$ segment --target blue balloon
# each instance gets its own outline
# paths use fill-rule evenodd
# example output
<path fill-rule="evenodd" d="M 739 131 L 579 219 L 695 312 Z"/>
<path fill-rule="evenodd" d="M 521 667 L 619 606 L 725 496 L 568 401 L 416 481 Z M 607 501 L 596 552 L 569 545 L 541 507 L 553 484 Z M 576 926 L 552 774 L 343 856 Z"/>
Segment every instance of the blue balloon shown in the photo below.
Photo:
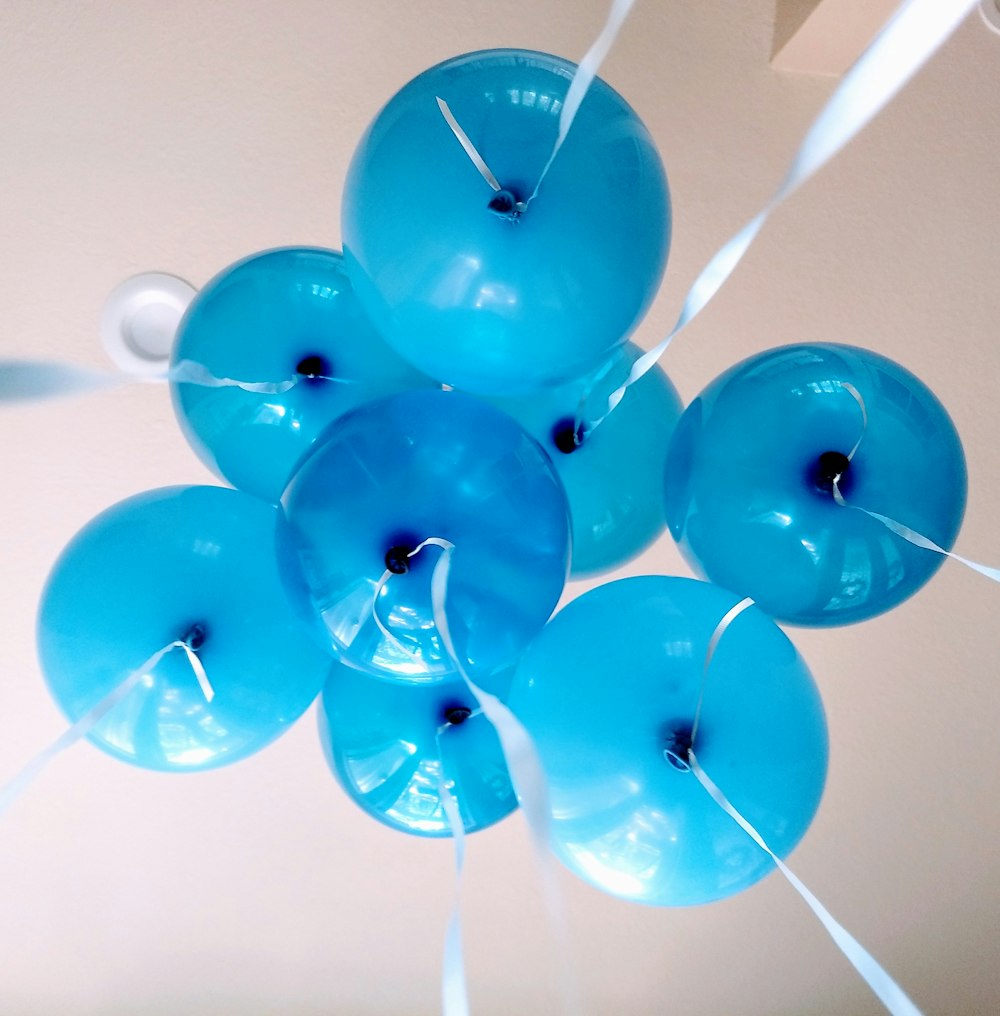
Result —
<path fill-rule="evenodd" d="M 452 829 L 441 802 L 440 785 L 443 779 L 456 802 L 465 832 L 476 831 L 497 822 L 518 807 L 497 733 L 460 677 L 429 685 L 388 682 L 342 665 L 334 667 L 322 696 L 319 720 L 321 739 L 328 764 L 349 796 L 372 816 L 395 829 L 422 836 L 437 837 L 452 835 Z"/>
<path fill-rule="evenodd" d="M 254 254 L 223 270 L 198 293 L 181 322 L 171 358 L 174 375 L 185 362 L 194 363 L 211 377 L 258 385 L 274 385 L 275 391 L 248 390 L 235 385 L 211 386 L 183 381 L 184 373 L 170 383 L 175 411 L 187 440 L 209 468 L 236 487 L 277 503 L 294 471 L 321 432 L 340 414 L 366 401 L 406 389 L 431 386 L 431 382 L 400 359 L 376 333 L 354 295 L 337 251 L 293 246 Z"/>
<path fill-rule="evenodd" d="M 944 558 L 908 542 L 865 513 L 836 503 L 832 480 L 839 475 L 838 488 L 845 502 L 885 516 L 912 528 L 947 549 L 954 544 L 964 512 L 967 484 L 963 450 L 952 420 L 930 390 L 903 367 L 873 352 L 842 345 L 797 345 L 772 350 L 738 363 L 710 384 L 686 410 L 671 442 L 666 478 L 669 529 L 693 567 L 711 581 L 751 596 L 772 616 L 798 625 L 838 625 L 864 620 L 898 605 L 927 582 Z M 851 386 L 863 400 L 865 416 Z"/>
<path fill-rule="evenodd" d="M 511 663 L 543 626 L 561 596 L 567 572 L 570 534 L 566 496 L 545 451 L 507 415 L 473 397 L 455 392 L 407 392 L 364 405 L 339 419 L 291 483 L 285 499 L 318 619 L 338 655 L 351 665 L 391 679 L 435 681 L 456 671 L 435 624 L 430 578 L 443 550 L 431 545 L 409 557 L 428 538 L 441 538 L 455 545 L 447 585 L 447 616 L 456 651 L 475 678 L 492 675 Z"/>
<path fill-rule="evenodd" d="M 703 680 L 703 667 L 710 636 L 739 598 L 715 586 L 690 579 L 652 576 L 625 579 L 599 586 L 570 603 L 547 626 L 519 663 L 509 703 L 536 743 L 548 783 L 552 812 L 552 839 L 555 852 L 573 872 L 599 888 L 624 899 L 655 905 L 689 905 L 713 901 L 743 890 L 771 871 L 774 863 L 712 799 L 685 765 Z M 817 810 L 825 779 L 828 745 L 823 706 L 808 670 L 785 634 L 759 610 L 751 606 L 736 617 L 720 639 L 704 681 L 704 697 L 693 749 L 705 771 L 780 857 L 788 854 L 802 837 Z"/>
<path fill-rule="evenodd" d="M 585 424 L 607 412 L 608 396 L 622 385 L 641 350 L 629 343 L 595 374 L 521 399 L 492 400 L 519 421 L 549 453 L 567 492 L 572 522 L 571 577 L 580 577 L 610 570 L 634 557 L 659 536 L 666 526 L 663 478 L 670 439 L 683 407 L 675 389 L 661 369 L 654 367 L 627 390 L 615 410 L 589 434 Z"/>
<path fill-rule="evenodd" d="M 52 694 L 68 718 L 75 722 L 108 696 L 157 651 L 175 641 L 186 641 L 196 650 L 215 695 L 209 702 L 184 651 L 169 652 L 90 732 L 90 740 L 112 756 L 148 769 L 171 771 L 204 770 L 237 761 L 266 746 L 291 725 L 320 693 L 332 660 L 314 643 L 286 597 L 286 589 L 302 581 L 289 554 L 287 524 L 279 508 L 238 491 L 214 487 L 169 487 L 129 497 L 96 517 L 75 536 L 55 564 L 43 593 L 38 620 L 38 646 L 42 668 Z"/>
<path fill-rule="evenodd" d="M 593 81 L 564 144 L 534 199 L 522 213 L 514 205 L 530 198 L 555 145 L 561 108 L 576 65 L 552 55 L 520 50 L 490 50 L 457 57 L 425 71 L 396 94 L 376 117 L 356 150 L 345 185 L 342 209 L 345 264 L 359 298 L 387 341 L 419 369 L 447 384 L 478 394 L 516 394 L 577 377 L 600 364 L 631 333 L 654 297 L 665 267 L 670 238 L 670 205 L 665 174 L 651 136 L 628 104 L 601 79 Z M 464 150 L 437 105 L 443 99 L 504 190 L 495 194 Z"/>

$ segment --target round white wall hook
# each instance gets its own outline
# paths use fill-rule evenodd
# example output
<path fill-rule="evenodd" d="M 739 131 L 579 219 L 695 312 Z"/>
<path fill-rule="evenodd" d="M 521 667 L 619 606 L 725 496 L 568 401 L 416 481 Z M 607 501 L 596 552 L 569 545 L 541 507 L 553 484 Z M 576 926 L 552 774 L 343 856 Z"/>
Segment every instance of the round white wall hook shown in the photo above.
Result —
<path fill-rule="evenodd" d="M 1000 0 L 980 0 L 979 10 L 983 20 L 990 29 L 1000 35 Z"/>
<path fill-rule="evenodd" d="M 100 331 L 103 346 L 110 357 L 119 368 L 130 375 L 151 378 L 165 375 L 168 369 L 172 345 L 181 319 L 197 290 L 187 282 L 169 274 L 151 272 L 140 274 L 125 280 L 111 292 L 106 300 L 101 314 Z"/>

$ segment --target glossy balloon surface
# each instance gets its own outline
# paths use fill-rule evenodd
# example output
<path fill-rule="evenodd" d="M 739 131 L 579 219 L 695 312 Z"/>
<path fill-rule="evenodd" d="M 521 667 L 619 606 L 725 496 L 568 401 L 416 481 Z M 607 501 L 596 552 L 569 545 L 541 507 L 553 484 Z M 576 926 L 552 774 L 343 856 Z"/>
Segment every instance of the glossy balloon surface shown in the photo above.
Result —
<path fill-rule="evenodd" d="M 453 386 L 480 394 L 515 394 L 576 377 L 597 366 L 633 330 L 658 289 L 669 247 L 670 209 L 665 174 L 650 135 L 626 102 L 599 78 L 592 83 L 563 146 L 531 205 L 515 219 L 488 208 L 495 196 L 445 121 L 437 101 L 441 97 L 501 185 L 522 202 L 530 196 L 552 151 L 558 131 L 559 112 L 576 66 L 548 54 L 517 50 L 493 50 L 459 56 L 424 72 L 395 95 L 373 121 L 355 153 L 345 186 L 342 215 L 345 261 L 357 294 L 386 339 L 417 368 Z"/>
<path fill-rule="evenodd" d="M 443 538 L 454 545 L 447 586 L 447 617 L 456 650 L 474 676 L 490 674 L 509 664 L 542 627 L 558 601 L 565 581 L 569 554 L 569 519 L 565 494 L 550 461 L 534 440 L 509 416 L 475 398 L 455 392 L 408 392 L 363 406 L 340 419 L 291 483 L 285 499 L 318 618 L 339 655 L 352 665 L 386 677 L 420 681 L 437 680 L 455 669 L 435 626 L 430 579 L 443 550 L 429 545 L 409 560 L 407 573 L 393 574 L 373 600 L 392 548 L 414 549 L 427 538 Z"/>
<path fill-rule="evenodd" d="M 551 794 L 553 844 L 560 858 L 579 876 L 615 896 L 653 905 L 690 905 L 724 898 L 749 886 L 773 869 L 773 862 L 709 796 L 691 772 L 675 768 L 663 755 L 677 731 L 690 733 L 698 702 L 707 647 L 716 626 L 739 597 L 706 583 L 684 578 L 637 577 L 604 584 L 575 599 L 550 622 L 519 663 L 509 703 L 537 743 Z M 780 857 L 792 850 L 812 820 L 821 796 L 827 764 L 827 733 L 821 700 L 807 668 L 784 633 L 753 606 L 736 617 L 719 642 L 707 675 L 695 750 L 702 767 Z"/>
<path fill-rule="evenodd" d="M 338 252 L 316 248 L 283 248 L 255 254 L 223 270 L 197 294 L 180 325 L 172 357 L 173 370 L 190 361 L 204 368 L 212 378 L 287 388 L 263 393 L 230 384 L 214 386 L 173 379 L 171 386 L 175 410 L 189 443 L 212 470 L 238 488 L 277 503 L 295 469 L 328 424 L 344 412 L 368 400 L 405 389 L 430 386 L 431 382 L 404 362 L 379 337 L 355 298 Z"/>
<path fill-rule="evenodd" d="M 286 598 L 286 587 L 296 581 L 295 574 L 277 560 L 275 546 L 288 538 L 281 510 L 242 492 L 214 487 L 171 487 L 138 494 L 104 511 L 80 531 L 57 560 L 42 596 L 38 623 L 38 645 L 42 667 L 52 695 L 73 722 L 106 697 L 157 651 L 201 625 L 204 637 L 198 654 L 215 694 L 209 703 L 184 652 L 172 651 L 96 725 L 89 739 L 111 755 L 149 769 L 172 771 L 204 770 L 242 759 L 271 742 L 301 715 L 322 689 L 332 659 L 315 644 Z"/>
<path fill-rule="evenodd" d="M 518 807 L 497 734 L 460 677 L 429 685 L 418 685 L 384 681 L 340 664 L 333 671 L 322 695 L 319 719 L 321 737 L 327 761 L 343 788 L 365 811 L 391 827 L 421 836 L 449 836 L 453 832 L 441 802 L 440 782 L 444 780 L 458 806 L 465 831 L 472 832 L 497 822 Z"/>
<path fill-rule="evenodd" d="M 660 367 L 655 367 L 629 388 L 615 410 L 579 444 L 572 443 L 576 419 L 595 420 L 607 411 L 608 396 L 624 382 L 640 350 L 630 343 L 596 374 L 519 399 L 495 400 L 495 404 L 516 418 L 548 452 L 567 492 L 572 522 L 571 576 L 578 577 L 606 571 L 628 561 L 651 543 L 666 528 L 663 478 L 669 441 L 682 409 L 678 394 Z"/>
<path fill-rule="evenodd" d="M 837 505 L 830 490 L 817 486 L 815 471 L 820 456 L 831 451 L 847 456 L 860 438 L 860 445 L 838 486 L 845 501 L 903 523 L 947 549 L 954 544 L 964 511 L 967 482 L 962 445 L 949 416 L 930 390 L 903 367 L 875 353 L 849 346 L 804 345 L 778 348 L 741 362 L 713 381 L 686 410 L 673 438 L 666 475 L 668 520 L 671 532 L 692 565 L 711 581 L 750 596 L 772 616 L 801 625 L 837 625 L 863 620 L 897 605 L 918 590 L 942 564 L 944 557 L 913 545 L 862 512 Z M 844 385 L 854 386 L 864 403 L 867 427 L 858 401 Z"/>

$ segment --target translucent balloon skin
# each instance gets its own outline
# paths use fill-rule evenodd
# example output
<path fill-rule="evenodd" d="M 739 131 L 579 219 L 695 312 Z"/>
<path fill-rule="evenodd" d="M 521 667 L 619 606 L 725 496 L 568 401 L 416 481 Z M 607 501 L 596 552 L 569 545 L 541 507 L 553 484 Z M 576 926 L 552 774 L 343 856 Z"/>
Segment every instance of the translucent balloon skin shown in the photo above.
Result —
<path fill-rule="evenodd" d="M 89 740 L 112 756 L 148 769 L 167 771 L 205 770 L 237 761 L 266 746 L 292 724 L 319 694 L 331 663 L 330 656 L 315 645 L 288 602 L 285 590 L 301 578 L 279 561 L 274 549 L 288 539 L 281 510 L 238 491 L 206 486 L 161 488 L 131 497 L 100 514 L 77 534 L 56 562 L 41 598 L 37 635 L 41 665 L 52 694 L 69 719 L 75 721 L 104 698 L 158 650 L 202 624 L 205 637 L 198 653 L 216 695 L 208 702 L 183 651 L 170 652 L 94 729 Z"/>
<path fill-rule="evenodd" d="M 570 549 L 568 506 L 560 481 L 543 450 L 512 418 L 475 398 L 455 392 L 407 392 L 362 406 L 338 420 L 289 486 L 286 502 L 316 613 L 330 642 L 346 663 L 392 680 L 435 681 L 455 671 L 436 629 L 431 595 L 431 578 L 442 551 L 431 545 L 409 560 L 409 572 L 392 575 L 379 594 L 376 607 L 385 635 L 372 616 L 373 595 L 386 569 L 386 555 L 394 546 L 412 550 L 427 538 L 443 538 L 454 545 L 447 586 L 447 615 L 456 650 L 474 676 L 491 675 L 511 662 L 544 625 L 558 601 L 565 582 Z"/>
<path fill-rule="evenodd" d="M 319 717 L 320 734 L 327 762 L 347 794 L 368 813 L 390 827 L 420 836 L 437 837 L 453 835 L 440 798 L 440 782 L 443 777 L 457 803 L 465 832 L 477 831 L 502 819 L 518 806 L 499 741 L 492 724 L 478 710 L 478 704 L 460 677 L 429 686 L 387 682 L 339 664 L 332 672 L 322 696 Z M 449 723 L 448 714 L 456 708 L 467 710 L 470 716 L 459 723 Z"/>
<path fill-rule="evenodd" d="M 656 366 L 629 388 L 614 411 L 576 448 L 566 442 L 582 409 L 584 420 L 592 420 L 606 413 L 608 396 L 626 380 L 632 364 L 642 350 L 630 343 L 596 374 L 519 399 L 493 400 L 495 404 L 517 419 L 547 451 L 567 492 L 572 523 L 571 577 L 577 578 L 603 572 L 627 562 L 654 541 L 666 527 L 663 478 L 670 439 L 683 408 L 677 392 L 663 371 Z"/>
<path fill-rule="evenodd" d="M 899 604 L 923 586 L 943 562 L 942 556 L 910 544 L 864 513 L 838 505 L 829 491 L 817 488 L 812 471 L 820 455 L 832 450 L 847 455 L 860 437 L 862 441 L 839 485 L 845 501 L 901 522 L 948 549 L 954 544 L 964 512 L 967 484 L 965 462 L 959 437 L 945 409 L 923 383 L 898 364 L 870 351 L 843 345 L 802 345 L 777 348 L 741 362 L 720 376 L 687 408 L 675 432 L 666 469 L 667 508 L 670 531 L 692 566 L 711 581 L 750 596 L 773 617 L 798 625 L 832 626 L 865 620 Z M 861 408 L 844 383 L 852 384 L 864 400 L 869 424 L 863 429 Z"/>
<path fill-rule="evenodd" d="M 552 55 L 521 50 L 491 50 L 464 55 L 431 68 L 406 85 L 380 112 L 361 141 L 350 166 L 343 197 L 342 216 L 345 262 L 356 292 L 387 341 L 420 370 L 451 385 L 476 394 L 512 395 L 579 376 L 600 364 L 634 329 L 656 292 L 665 267 L 670 237 L 670 204 L 665 173 L 650 135 L 627 103 L 600 79 L 594 81 L 562 148 L 530 207 L 516 219 L 495 214 L 488 206 L 494 195 L 456 138 L 436 103 L 442 97 L 503 188 L 522 201 L 530 196 L 554 147 L 561 106 L 576 66 Z"/>
<path fill-rule="evenodd" d="M 652 576 L 625 579 L 599 586 L 570 603 L 547 626 L 519 663 L 509 703 L 536 742 L 548 782 L 552 811 L 552 840 L 557 854 L 576 875 L 614 896 L 646 904 L 674 906 L 706 903 L 740 892 L 770 872 L 774 863 L 709 796 L 691 772 L 677 770 L 663 755 L 675 730 L 692 729 L 707 647 L 714 629 L 739 598 L 715 586 L 689 579 Z M 818 808 L 827 769 L 828 740 L 822 703 L 808 670 L 785 634 L 753 606 L 736 617 L 719 642 L 708 673 L 695 749 L 703 768 L 780 857 L 788 854 L 800 840 Z"/>
<path fill-rule="evenodd" d="M 302 377 L 291 389 L 275 394 L 248 391 L 235 386 L 213 387 L 174 381 L 170 384 L 176 415 L 189 443 L 209 468 L 236 487 L 276 504 L 293 473 L 318 436 L 338 415 L 366 401 L 402 390 L 431 386 L 432 382 L 400 359 L 378 336 L 351 289 L 338 251 L 293 246 L 254 254 L 223 270 L 198 293 L 180 324 L 171 365 L 190 360 L 205 367 L 213 377 L 255 383 L 280 383 L 296 378 L 299 364 L 312 358 L 324 377 Z"/>

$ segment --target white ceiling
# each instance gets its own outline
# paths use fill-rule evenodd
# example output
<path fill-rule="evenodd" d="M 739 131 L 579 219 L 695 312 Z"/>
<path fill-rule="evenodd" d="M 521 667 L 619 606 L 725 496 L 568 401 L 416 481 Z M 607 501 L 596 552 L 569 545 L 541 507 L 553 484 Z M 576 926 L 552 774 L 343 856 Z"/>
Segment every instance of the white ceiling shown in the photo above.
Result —
<path fill-rule="evenodd" d="M 339 244 L 339 195 L 353 144 L 384 99 L 431 63 L 469 49 L 521 45 L 579 58 L 604 20 L 605 0 L 424 1 L 236 0 L 68 4 L 53 0 L 7 0 L 0 8 L 0 301 L 5 309 L 0 354 L 103 364 L 95 327 L 104 295 L 123 278 L 147 268 L 172 271 L 200 285 L 225 264 L 256 249 L 291 243 Z M 268 751 L 226 770 L 188 777 L 154 775 L 119 764 L 85 744 L 57 760 L 1 822 L 0 1012 L 12 1014 L 401 1014 L 433 1013 L 438 1005 L 440 948 L 454 885 L 449 845 L 394 834 L 357 810 L 326 771 L 310 716 Z M 668 352 L 663 364 L 687 400 L 731 362 L 775 344 L 816 340 L 866 344 L 903 363 L 929 383 L 952 413 L 967 448 L 971 492 L 959 552 L 1000 565 L 1000 430 L 997 257 L 1000 41 L 973 16 L 883 116 L 777 214 L 717 300 Z M 851 629 L 790 632 L 815 673 L 827 707 L 833 753 L 825 801 L 792 866 L 929 1013 L 990 1014 L 1000 1011 L 998 836 L 1000 588 L 950 562 L 921 594 L 892 613 Z M 833 80 L 781 75 L 771 68 L 772 0 L 639 3 L 603 72 L 649 124 L 669 171 L 676 219 L 665 287 L 637 339 L 648 346 L 665 333 L 688 286 L 711 253 L 765 201 Z M 106 505 L 147 487 L 212 480 L 181 439 L 164 389 L 141 385 L 92 397 L 1 410 L 0 780 L 64 728 L 33 658 L 34 613 L 46 571 L 70 535 Z M 586 1013 L 827 1014 L 861 1016 L 882 1011 L 790 888 L 773 876 L 737 898 L 695 910 L 656 910 L 622 903 L 564 875 L 572 953 Z M 470 840 L 465 915 L 471 1000 L 476 1014 L 553 1013 L 559 1004 L 556 956 L 523 823 L 518 815 Z M 625 572 L 687 572 L 667 538 Z"/>

